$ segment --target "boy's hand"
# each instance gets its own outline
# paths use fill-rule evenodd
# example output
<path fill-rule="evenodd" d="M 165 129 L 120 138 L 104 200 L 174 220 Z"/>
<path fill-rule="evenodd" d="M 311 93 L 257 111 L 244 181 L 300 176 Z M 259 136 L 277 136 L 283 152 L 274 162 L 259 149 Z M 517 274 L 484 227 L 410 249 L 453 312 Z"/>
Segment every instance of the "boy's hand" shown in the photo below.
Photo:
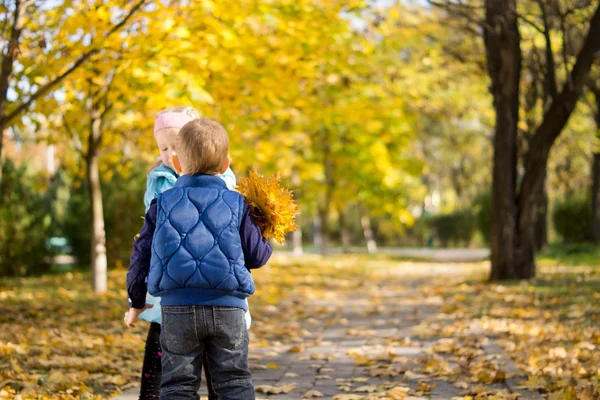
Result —
<path fill-rule="evenodd" d="M 131 328 L 135 326 L 134 323 L 138 318 L 141 313 L 150 308 L 154 308 L 152 307 L 155 305 L 146 303 L 145 307 L 143 309 L 129 308 L 131 309 L 127 312 L 126 312 L 124 317 L 124 321 L 127 327 Z"/>

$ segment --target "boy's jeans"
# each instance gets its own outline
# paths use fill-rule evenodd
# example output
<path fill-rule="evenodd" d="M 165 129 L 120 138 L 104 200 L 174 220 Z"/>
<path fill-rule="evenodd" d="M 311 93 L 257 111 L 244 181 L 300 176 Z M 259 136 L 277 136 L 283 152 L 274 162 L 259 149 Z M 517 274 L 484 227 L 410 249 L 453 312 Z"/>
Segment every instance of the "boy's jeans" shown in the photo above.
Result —
<path fill-rule="evenodd" d="M 161 400 L 199 399 L 198 392 L 201 382 L 202 357 L 206 355 L 214 389 L 221 400 L 255 400 L 254 388 L 248 365 L 248 334 L 245 324 L 244 310 L 238 308 L 206 306 L 162 306 L 163 323 L 160 340 L 163 351 L 162 366 Z"/>

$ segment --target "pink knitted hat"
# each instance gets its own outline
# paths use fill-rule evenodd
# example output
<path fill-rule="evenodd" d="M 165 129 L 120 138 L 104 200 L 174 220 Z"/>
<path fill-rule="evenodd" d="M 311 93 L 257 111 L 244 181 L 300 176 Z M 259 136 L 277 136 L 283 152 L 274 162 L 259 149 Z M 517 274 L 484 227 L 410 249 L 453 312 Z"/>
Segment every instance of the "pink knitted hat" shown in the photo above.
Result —
<path fill-rule="evenodd" d="M 162 129 L 167 128 L 175 128 L 180 129 L 189 122 L 195 119 L 183 112 L 168 112 L 158 115 L 155 121 L 154 128 L 154 133 Z"/>

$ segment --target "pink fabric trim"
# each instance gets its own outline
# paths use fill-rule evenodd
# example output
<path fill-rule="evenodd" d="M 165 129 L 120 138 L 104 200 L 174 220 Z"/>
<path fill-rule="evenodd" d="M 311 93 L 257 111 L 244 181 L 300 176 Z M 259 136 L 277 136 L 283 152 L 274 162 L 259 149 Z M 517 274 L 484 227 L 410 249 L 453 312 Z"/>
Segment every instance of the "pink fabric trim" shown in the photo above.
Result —
<path fill-rule="evenodd" d="M 156 118 L 154 126 L 154 133 L 162 129 L 167 128 L 175 128 L 180 129 L 189 122 L 194 119 L 184 113 L 180 112 L 169 112 L 167 113 L 161 114 Z"/>

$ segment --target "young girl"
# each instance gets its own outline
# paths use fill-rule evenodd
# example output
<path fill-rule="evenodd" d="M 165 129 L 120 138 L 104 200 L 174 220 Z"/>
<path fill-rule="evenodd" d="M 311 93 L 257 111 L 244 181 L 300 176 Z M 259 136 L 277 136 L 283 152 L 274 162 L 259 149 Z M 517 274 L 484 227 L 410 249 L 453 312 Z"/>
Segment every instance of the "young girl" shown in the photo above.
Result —
<path fill-rule="evenodd" d="M 173 156 L 175 140 L 179 131 L 187 122 L 200 117 L 199 113 L 191 107 L 175 107 L 164 110 L 157 116 L 154 126 L 154 136 L 160 152 L 160 156 L 147 177 L 147 189 L 144 196 L 146 212 L 152 200 L 161 193 L 173 187 L 178 177 L 173 161 Z M 160 391 L 161 375 L 161 358 L 162 353 L 160 345 L 161 318 L 160 299 L 153 297 L 148 294 L 146 302 L 155 305 L 141 314 L 139 318 L 151 322 L 146 344 L 141 381 L 140 399 L 158 399 Z M 219 175 L 225 182 L 230 190 L 234 188 L 237 179 L 229 167 L 223 175 Z M 206 363 L 204 361 L 204 366 L 209 394 L 209 399 L 215 399 Z M 251 320 L 250 313 L 246 312 L 246 327 L 250 328 Z"/>

